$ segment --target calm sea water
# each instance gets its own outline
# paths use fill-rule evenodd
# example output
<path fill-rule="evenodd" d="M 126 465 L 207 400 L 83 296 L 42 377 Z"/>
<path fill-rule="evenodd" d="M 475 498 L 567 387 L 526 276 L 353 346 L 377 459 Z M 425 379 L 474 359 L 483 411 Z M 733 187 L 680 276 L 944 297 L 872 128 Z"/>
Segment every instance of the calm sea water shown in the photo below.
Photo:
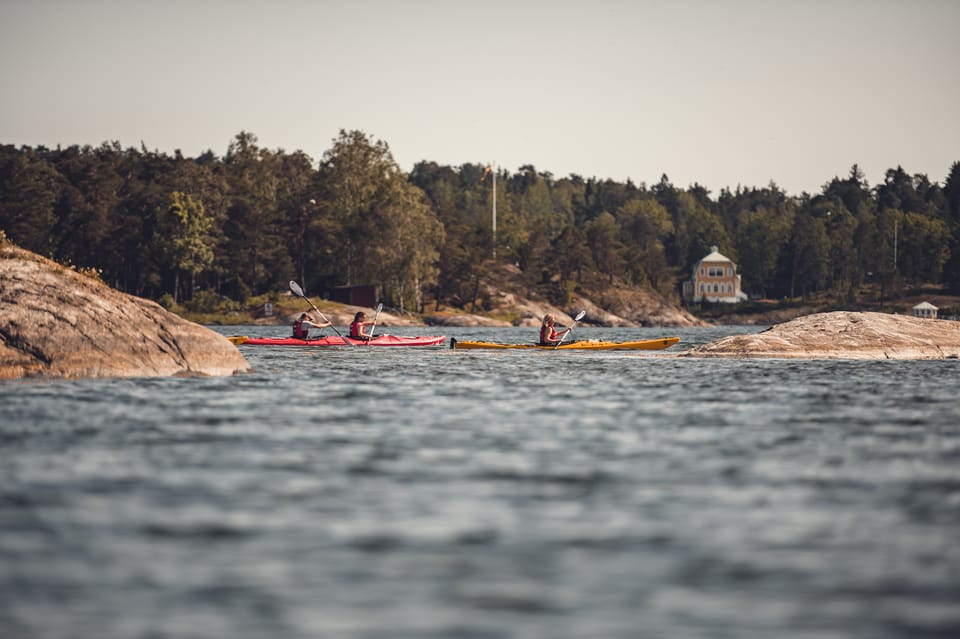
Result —
<path fill-rule="evenodd" d="M 431 349 L 327 349 L 241 348 L 256 372 L 233 378 L 0 382 L 0 636 L 7 638 L 357 638 L 867 638 L 960 637 L 960 361 L 738 361 L 677 358 L 670 353 L 753 327 L 705 329 L 577 329 L 580 337 L 627 339 L 680 335 L 681 344 L 663 353 L 492 352 Z M 527 340 L 537 329 L 449 329 L 457 339 Z M 223 334 L 283 334 L 285 328 L 223 327 Z"/>

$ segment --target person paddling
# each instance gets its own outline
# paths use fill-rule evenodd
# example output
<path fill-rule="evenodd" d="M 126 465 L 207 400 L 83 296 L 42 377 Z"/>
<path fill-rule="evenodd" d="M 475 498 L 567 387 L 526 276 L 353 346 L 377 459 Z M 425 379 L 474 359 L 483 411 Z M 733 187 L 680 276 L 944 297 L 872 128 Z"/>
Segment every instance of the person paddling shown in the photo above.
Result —
<path fill-rule="evenodd" d="M 317 323 L 308 313 L 304 312 L 292 323 L 293 337 L 305 340 L 309 338 L 309 329 L 314 328 L 321 330 L 332 325 L 330 321 Z"/>
<path fill-rule="evenodd" d="M 365 327 L 373 325 L 373 322 L 365 322 L 366 316 L 364 312 L 361 311 L 356 313 L 354 320 L 350 326 L 350 337 L 353 339 L 368 341 L 374 338 L 374 336 L 366 332 Z"/>
<path fill-rule="evenodd" d="M 564 336 L 572 330 L 571 326 L 558 333 L 555 326 L 556 320 L 554 316 L 548 313 L 543 318 L 540 330 L 540 335 L 539 344 L 542 346 L 555 346 L 561 342 Z"/>

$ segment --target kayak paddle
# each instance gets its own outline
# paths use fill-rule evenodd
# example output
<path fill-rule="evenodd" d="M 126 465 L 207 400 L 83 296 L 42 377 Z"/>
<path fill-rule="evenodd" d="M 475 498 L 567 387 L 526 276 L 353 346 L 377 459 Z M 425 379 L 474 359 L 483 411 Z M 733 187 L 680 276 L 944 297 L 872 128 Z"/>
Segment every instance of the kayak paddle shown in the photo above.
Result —
<path fill-rule="evenodd" d="M 374 336 L 375 327 L 379 317 L 379 315 L 383 307 L 383 303 L 379 303 L 376 309 L 375 317 L 373 323 L 371 327 L 370 336 L 366 343 L 369 344 L 370 341 L 373 340 Z"/>
<path fill-rule="evenodd" d="M 582 310 L 574 317 L 573 322 L 569 328 L 565 331 L 559 342 L 555 345 L 554 350 L 558 349 L 560 345 L 564 342 L 568 334 L 572 332 L 574 325 L 584 317 L 586 313 L 584 310 Z"/>
<path fill-rule="evenodd" d="M 303 290 L 296 281 L 290 281 L 289 286 L 292 292 L 299 297 L 300 297 L 307 301 L 316 313 L 325 321 L 330 323 L 332 328 L 341 339 L 344 338 L 333 324 L 305 295 Z M 345 344 L 348 341 L 344 339 Z"/>

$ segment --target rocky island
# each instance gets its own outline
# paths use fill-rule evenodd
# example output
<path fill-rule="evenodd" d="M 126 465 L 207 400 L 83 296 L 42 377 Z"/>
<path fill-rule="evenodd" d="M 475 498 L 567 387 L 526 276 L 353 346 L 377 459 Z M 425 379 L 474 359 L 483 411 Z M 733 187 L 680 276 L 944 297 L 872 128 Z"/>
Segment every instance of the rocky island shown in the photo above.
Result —
<path fill-rule="evenodd" d="M 117 291 L 100 281 L 0 240 L 0 379 L 17 379 L 30 377 L 77 378 L 100 377 L 148 377 L 181 375 L 220 376 L 250 371 L 250 366 L 240 352 L 226 338 L 211 330 L 178 317 L 155 303 Z"/>
<path fill-rule="evenodd" d="M 804 316 L 779 324 L 759 333 L 730 336 L 692 349 L 680 355 L 689 357 L 732 358 L 931 359 L 960 359 L 960 322 L 944 320 L 927 319 L 873 312 L 851 312 L 839 311 Z"/>

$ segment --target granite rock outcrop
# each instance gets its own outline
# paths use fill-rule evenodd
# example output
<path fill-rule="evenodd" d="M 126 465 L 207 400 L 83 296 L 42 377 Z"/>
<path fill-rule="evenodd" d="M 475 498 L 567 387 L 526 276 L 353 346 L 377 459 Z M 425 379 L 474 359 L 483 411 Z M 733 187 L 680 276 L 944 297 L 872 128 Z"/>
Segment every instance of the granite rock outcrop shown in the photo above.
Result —
<path fill-rule="evenodd" d="M 960 359 L 960 322 L 871 312 L 853 312 L 839 311 L 804 316 L 779 324 L 759 333 L 730 336 L 686 351 L 681 355 L 691 357 L 849 359 Z"/>
<path fill-rule="evenodd" d="M 221 376 L 250 371 L 250 366 L 239 350 L 220 334 L 172 314 L 156 303 L 120 292 L 100 281 L 8 243 L 0 243 L 0 380 L 33 377 L 74 378 L 107 377 Z"/>

